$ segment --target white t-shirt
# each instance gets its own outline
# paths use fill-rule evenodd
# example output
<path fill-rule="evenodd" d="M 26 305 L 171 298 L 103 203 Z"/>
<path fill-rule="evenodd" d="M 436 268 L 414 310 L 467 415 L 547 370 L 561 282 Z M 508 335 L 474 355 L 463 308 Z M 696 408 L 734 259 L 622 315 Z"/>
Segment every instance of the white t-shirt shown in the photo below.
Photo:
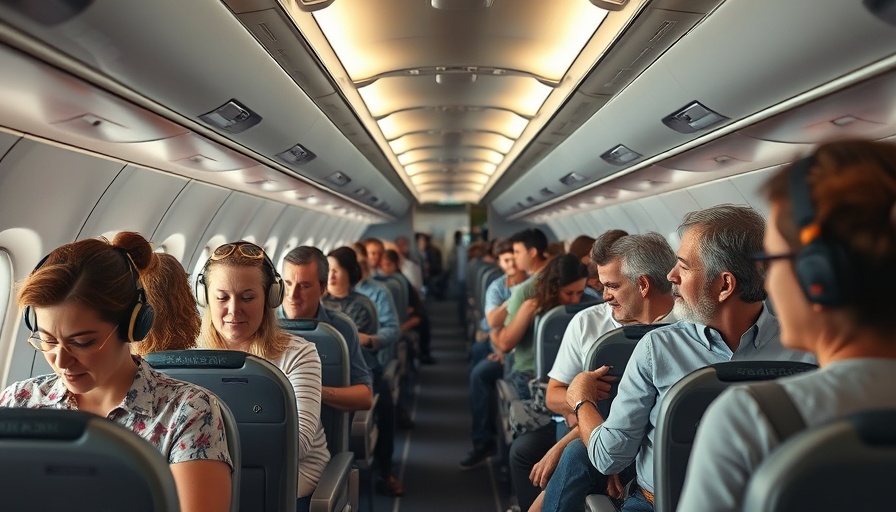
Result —
<path fill-rule="evenodd" d="M 601 335 L 612 330 L 623 326 L 613 318 L 611 308 L 606 302 L 581 310 L 570 321 L 566 329 L 555 361 L 548 376 L 557 381 L 567 384 L 571 383 L 574 377 L 583 371 L 584 360 L 587 353 Z"/>
<path fill-rule="evenodd" d="M 305 497 L 313 493 L 330 458 L 323 427 L 320 421 L 321 397 L 321 362 L 315 345 L 302 338 L 293 335 L 290 343 L 284 352 L 277 359 L 268 360 L 283 372 L 294 388 L 298 412 L 299 434 L 298 487 L 297 497 Z"/>

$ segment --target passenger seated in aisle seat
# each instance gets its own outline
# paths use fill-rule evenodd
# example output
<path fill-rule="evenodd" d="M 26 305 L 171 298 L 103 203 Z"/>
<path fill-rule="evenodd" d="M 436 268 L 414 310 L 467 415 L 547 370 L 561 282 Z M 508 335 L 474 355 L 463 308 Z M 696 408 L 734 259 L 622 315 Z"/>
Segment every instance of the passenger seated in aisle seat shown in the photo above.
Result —
<path fill-rule="evenodd" d="M 44 356 L 55 373 L 12 384 L 0 394 L 0 406 L 81 410 L 105 417 L 126 427 L 158 448 L 169 463 L 176 484 L 181 510 L 187 512 L 230 510 L 232 462 L 227 449 L 223 420 L 214 396 L 198 386 L 171 378 L 155 371 L 138 356 L 131 355 L 129 342 L 142 340 L 153 325 L 153 309 L 145 299 L 141 284 L 156 257 L 149 243 L 138 233 L 122 232 L 110 243 L 104 239 L 86 239 L 59 247 L 44 258 L 22 284 L 18 294 L 18 304 L 25 309 L 25 324 L 32 332 L 28 342 Z"/>
<path fill-rule="evenodd" d="M 559 305 L 578 304 L 584 292 L 588 269 L 572 255 L 564 254 L 549 261 L 535 279 L 535 285 L 531 295 L 524 300 L 513 319 L 504 329 L 506 333 L 505 342 L 513 345 L 497 345 L 497 349 L 505 353 L 512 349 L 515 353 L 511 373 L 505 377 L 516 389 L 521 400 L 531 398 L 527 383 L 534 378 L 535 365 L 533 341 L 534 334 L 532 329 L 536 315 L 547 311 Z M 471 375 L 471 405 L 474 428 L 481 427 L 486 424 L 481 415 L 492 415 L 488 399 L 489 387 L 494 387 L 497 380 L 502 377 L 503 367 L 484 367 L 493 373 L 477 376 Z M 461 469 L 466 470 L 479 466 L 495 451 L 495 444 L 492 437 L 486 437 L 484 441 L 474 445 L 474 448 L 461 463 Z M 491 361 L 484 360 L 477 367 Z M 488 434 L 484 432 L 478 435 Z"/>
<path fill-rule="evenodd" d="M 424 364 L 434 364 L 435 362 L 430 353 L 431 337 L 431 332 L 428 314 L 422 299 L 416 289 L 408 283 L 407 290 L 409 301 L 408 319 L 400 327 L 400 333 L 412 330 L 416 332 L 418 336 L 421 352 L 419 356 L 419 361 Z M 391 276 L 397 273 L 400 274 L 400 257 L 397 251 L 388 248 L 382 256 L 380 267 L 383 276 Z"/>
<path fill-rule="evenodd" d="M 507 302 L 511 295 L 512 288 L 521 283 L 527 278 L 526 273 L 517 269 L 513 255 L 513 248 L 510 240 L 503 240 L 496 243 L 494 250 L 498 266 L 504 274 L 490 283 L 486 289 L 483 304 L 484 317 L 480 330 L 485 336 L 481 338 L 477 332 L 477 342 L 471 350 L 471 368 L 487 357 L 494 363 L 503 364 L 503 354 L 494 352 L 493 347 L 488 335 L 492 328 L 502 328 L 506 319 L 507 309 Z"/>
<path fill-rule="evenodd" d="M 371 237 L 363 240 L 360 243 L 365 249 L 370 272 L 371 275 L 378 275 L 381 273 L 380 268 L 383 254 L 385 250 L 384 244 L 380 239 Z"/>
<path fill-rule="evenodd" d="M 383 366 L 377 356 L 378 340 L 377 334 L 379 325 L 376 316 L 371 316 L 370 311 L 376 313 L 375 307 L 367 297 L 353 290 L 363 275 L 355 251 L 348 247 L 340 247 L 330 252 L 327 257 L 329 265 L 328 293 L 322 298 L 325 307 L 343 312 L 353 320 L 358 329 L 366 360 L 373 373 L 375 393 L 379 394 L 375 408 L 376 418 L 379 435 L 375 448 L 375 457 L 378 462 L 380 477 L 377 486 L 380 492 L 399 497 L 405 492 L 398 480 L 392 473 L 392 459 L 394 451 L 395 423 L 395 408 L 389 383 L 383 377 Z"/>
<path fill-rule="evenodd" d="M 495 432 L 493 407 L 496 381 L 503 376 L 503 365 L 494 363 L 501 358 L 493 357 L 492 360 L 475 361 L 470 373 L 470 382 L 472 433 L 473 448 L 459 466 L 464 470 L 474 468 L 483 463 L 495 450 Z M 504 327 L 516 313 L 522 303 L 529 295 L 534 285 L 533 277 L 546 266 L 545 253 L 547 246 L 547 238 L 541 230 L 536 228 L 521 231 L 513 235 L 510 239 L 515 267 L 522 275 L 527 276 L 525 281 L 515 288 L 508 299 L 503 313 L 497 313 L 499 319 L 503 314 L 503 321 L 490 322 L 491 327 L 490 336 L 492 347 L 497 347 L 499 338 L 502 334 Z"/>
<path fill-rule="evenodd" d="M 773 176 L 763 188 L 771 204 L 762 260 L 767 264 L 766 286 L 780 317 L 782 343 L 789 348 L 815 353 L 820 370 L 778 380 L 809 428 L 860 411 L 896 407 L 896 315 L 896 271 L 896 146 L 882 142 L 846 141 L 822 144 L 812 156 L 796 162 Z M 726 391 L 708 408 L 698 430 L 678 511 L 740 511 L 747 482 L 758 466 L 780 443 L 768 419 L 745 387 L 737 386 Z M 843 493 L 882 492 L 886 489 L 843 489 Z"/>
<path fill-rule="evenodd" d="M 333 322 L 331 311 L 321 304 L 321 298 L 326 290 L 329 266 L 326 256 L 317 247 L 301 246 L 293 249 L 284 257 L 282 275 L 285 292 L 281 313 L 288 319 L 314 319 L 333 325 L 345 339 L 349 350 L 350 368 L 350 387 L 335 387 L 321 386 L 321 398 L 323 403 L 340 411 L 355 411 L 371 409 L 372 400 L 373 375 L 363 357 L 358 339 L 350 329 L 340 329 L 340 325 Z"/>
<path fill-rule="evenodd" d="M 201 321 L 191 286 L 189 282 L 189 276 L 176 258 L 168 253 L 157 253 L 154 258 L 157 262 L 141 278 L 148 303 L 153 305 L 155 316 L 153 327 L 142 342 L 131 344 L 131 352 L 142 356 L 154 352 L 173 350 L 183 350 L 195 348 L 200 331 Z"/>
<path fill-rule="evenodd" d="M 592 493 L 605 493 L 607 479 L 590 464 L 585 446 L 581 441 L 573 411 L 566 403 L 567 387 L 586 364 L 585 357 L 597 339 L 608 332 L 625 324 L 671 323 L 675 321 L 672 311 L 674 300 L 671 293 L 671 284 L 665 277 L 675 264 L 675 254 L 664 238 L 656 233 L 629 235 L 620 230 L 610 230 L 601 235 L 590 252 L 604 282 L 604 303 L 581 311 L 572 318 L 564 334 L 557 357 L 550 372 L 546 400 L 548 408 L 566 419 L 566 424 L 553 424 L 534 432 L 523 434 L 514 440 L 510 453 L 510 468 L 521 510 L 529 510 L 540 488 L 544 489 L 558 465 L 562 465 L 561 473 L 569 480 L 565 485 L 567 492 L 585 496 Z M 541 495 L 535 508 L 540 509 Z"/>
<path fill-rule="evenodd" d="M 273 264 L 261 247 L 245 241 L 223 244 L 215 249 L 197 278 L 196 292 L 200 303 L 205 302 L 199 345 L 206 348 L 240 350 L 268 360 L 284 373 L 294 388 L 297 406 L 299 430 L 298 489 L 297 511 L 307 511 L 310 507 L 311 496 L 330 457 L 320 417 L 321 391 L 321 364 L 315 345 L 277 327 L 276 310 L 282 302 L 282 281 Z"/>
<path fill-rule="evenodd" d="M 373 302 L 377 313 L 378 325 L 376 332 L 377 353 L 380 364 L 385 366 L 389 361 L 395 357 L 395 350 L 399 337 L 399 326 L 397 310 L 391 295 L 386 287 L 372 278 L 371 271 L 367 261 L 366 249 L 363 244 L 357 243 L 352 246 L 361 274 L 358 282 L 353 285 L 355 291 L 365 296 Z"/>
<path fill-rule="evenodd" d="M 608 371 L 606 367 L 579 374 L 569 385 L 566 403 L 575 411 L 582 440 L 586 445 L 591 463 L 604 475 L 615 475 L 636 461 L 637 491 L 623 503 L 625 512 L 653 510 L 653 440 L 659 406 L 667 390 L 683 376 L 706 365 L 731 360 L 788 360 L 814 363 L 814 356 L 782 347 L 778 339 L 778 322 L 762 305 L 765 298 L 761 273 L 749 256 L 761 249 L 764 226 L 763 218 L 750 207 L 722 205 L 687 214 L 679 230 L 682 236 L 676 264 L 668 275 L 675 299 L 674 313 L 680 322 L 649 332 L 637 345 L 622 377 L 609 417 L 602 419 L 595 404 L 602 392 L 596 382 Z M 544 510 L 566 510 L 581 509 L 584 496 L 570 493 L 561 466 L 549 481 L 544 500 Z M 615 497 L 621 494 L 620 479 L 611 477 L 607 493 Z"/>
<path fill-rule="evenodd" d="M 418 294 L 424 297 L 423 288 L 423 276 L 419 265 L 409 258 L 407 254 L 401 251 L 397 242 L 394 243 L 390 242 L 384 242 L 385 249 L 395 250 L 399 256 L 399 261 L 398 268 Z M 382 270 L 383 261 L 380 266 Z"/>

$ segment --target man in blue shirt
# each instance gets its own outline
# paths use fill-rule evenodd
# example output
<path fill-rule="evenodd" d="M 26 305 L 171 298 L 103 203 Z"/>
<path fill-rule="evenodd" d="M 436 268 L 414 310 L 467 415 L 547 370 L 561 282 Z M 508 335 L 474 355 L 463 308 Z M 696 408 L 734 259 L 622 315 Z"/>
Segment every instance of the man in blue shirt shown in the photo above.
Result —
<path fill-rule="evenodd" d="M 300 246 L 290 251 L 285 257 L 281 274 L 285 288 L 282 312 L 284 317 L 290 319 L 316 319 L 334 326 L 346 340 L 351 363 L 349 387 L 322 387 L 321 391 L 323 403 L 341 411 L 355 411 L 371 409 L 373 376 L 362 355 L 360 345 L 354 330 L 320 303 L 326 285 L 329 268 L 328 260 L 318 248 L 307 246 Z"/>
<path fill-rule="evenodd" d="M 593 465 L 604 475 L 616 475 L 635 460 L 638 489 L 623 505 L 623 512 L 653 511 L 653 439 L 660 403 L 669 388 L 688 373 L 710 364 L 731 360 L 782 360 L 815 362 L 810 354 L 791 351 L 780 345 L 777 319 L 762 304 L 766 296 L 761 273 L 748 256 L 762 249 L 764 222 L 761 216 L 749 207 L 722 205 L 688 214 L 679 228 L 682 238 L 676 264 L 667 277 L 673 284 L 674 314 L 683 321 L 649 332 L 636 347 L 620 383 L 610 416 L 603 419 L 597 410 L 597 380 L 608 372 L 606 367 L 580 374 L 569 384 L 567 402 L 577 416 L 581 436 Z M 544 509 L 551 510 L 581 509 L 581 496 L 576 504 L 565 500 L 562 479 L 552 478 L 546 491 Z M 619 479 L 610 478 L 609 495 L 622 494 Z"/>
<path fill-rule="evenodd" d="M 356 253 L 362 274 L 362 280 L 356 284 L 354 290 L 369 298 L 375 305 L 379 322 L 379 328 L 375 336 L 378 349 L 377 354 L 380 364 L 384 366 L 395 357 L 395 346 L 399 338 L 400 331 L 396 306 L 390 293 L 383 284 L 379 283 L 372 278 L 368 263 L 366 249 L 362 243 L 357 243 L 352 246 Z"/>

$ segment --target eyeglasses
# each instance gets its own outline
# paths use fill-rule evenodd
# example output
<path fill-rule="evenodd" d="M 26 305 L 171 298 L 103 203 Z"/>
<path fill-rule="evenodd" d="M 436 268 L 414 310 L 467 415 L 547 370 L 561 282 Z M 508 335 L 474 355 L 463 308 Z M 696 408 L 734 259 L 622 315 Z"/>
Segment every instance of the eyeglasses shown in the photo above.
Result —
<path fill-rule="evenodd" d="M 39 333 L 35 331 L 29 336 L 28 341 L 32 347 L 41 352 L 55 352 L 60 346 L 72 355 L 77 356 L 82 356 L 91 354 L 99 351 L 118 330 L 117 327 L 112 329 L 102 342 L 98 343 L 94 340 L 83 342 L 66 342 L 64 343 L 52 338 L 45 339 L 40 337 Z"/>
<path fill-rule="evenodd" d="M 265 255 L 264 250 L 260 247 L 250 242 L 240 241 L 241 242 L 229 243 L 219 246 L 214 252 L 210 258 L 210 260 L 215 261 L 225 259 L 237 251 L 242 256 L 251 259 L 262 259 Z"/>

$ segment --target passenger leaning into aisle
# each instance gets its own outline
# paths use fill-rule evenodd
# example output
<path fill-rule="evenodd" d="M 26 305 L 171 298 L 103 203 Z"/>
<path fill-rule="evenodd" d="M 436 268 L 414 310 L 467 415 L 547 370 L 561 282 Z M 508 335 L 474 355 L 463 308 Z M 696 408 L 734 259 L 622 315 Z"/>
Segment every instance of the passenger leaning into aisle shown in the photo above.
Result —
<path fill-rule="evenodd" d="M 601 336 L 625 324 L 671 323 L 675 321 L 671 285 L 666 276 L 675 263 L 675 254 L 664 238 L 656 233 L 629 235 L 620 230 L 608 230 L 592 246 L 591 257 L 602 278 L 605 302 L 579 312 L 571 320 L 565 332 L 555 361 L 550 371 L 546 399 L 548 408 L 564 418 L 566 422 L 519 436 L 511 445 L 510 460 L 511 473 L 521 509 L 526 510 L 535 502 L 534 510 L 539 510 L 544 494 L 538 494 L 538 488 L 545 489 L 553 473 L 561 465 L 567 492 L 582 495 L 606 490 L 607 479 L 590 464 L 585 446 L 581 441 L 574 411 L 566 404 L 566 394 L 569 385 L 585 366 L 586 355 Z M 608 390 L 610 382 L 604 382 Z"/>
<path fill-rule="evenodd" d="M 782 347 L 778 338 L 778 322 L 762 302 L 766 298 L 761 273 L 749 256 L 761 249 L 764 227 L 763 217 L 749 207 L 720 205 L 686 215 L 680 229 L 681 241 L 676 264 L 667 276 L 673 284 L 674 312 L 680 322 L 649 332 L 637 345 L 623 375 L 609 417 L 603 418 L 598 412 L 595 382 L 608 372 L 606 367 L 580 374 L 569 385 L 566 403 L 576 412 L 582 441 L 586 444 L 590 461 L 604 476 L 616 475 L 634 461 L 636 465 L 636 492 L 624 501 L 624 512 L 653 511 L 653 439 L 659 406 L 669 388 L 687 374 L 706 365 L 731 360 L 782 360 L 814 362 L 814 356 Z M 583 497 L 566 488 L 566 478 L 560 466 L 545 490 L 544 510 L 581 510 Z M 621 497 L 621 481 L 611 476 L 607 494 Z"/>

